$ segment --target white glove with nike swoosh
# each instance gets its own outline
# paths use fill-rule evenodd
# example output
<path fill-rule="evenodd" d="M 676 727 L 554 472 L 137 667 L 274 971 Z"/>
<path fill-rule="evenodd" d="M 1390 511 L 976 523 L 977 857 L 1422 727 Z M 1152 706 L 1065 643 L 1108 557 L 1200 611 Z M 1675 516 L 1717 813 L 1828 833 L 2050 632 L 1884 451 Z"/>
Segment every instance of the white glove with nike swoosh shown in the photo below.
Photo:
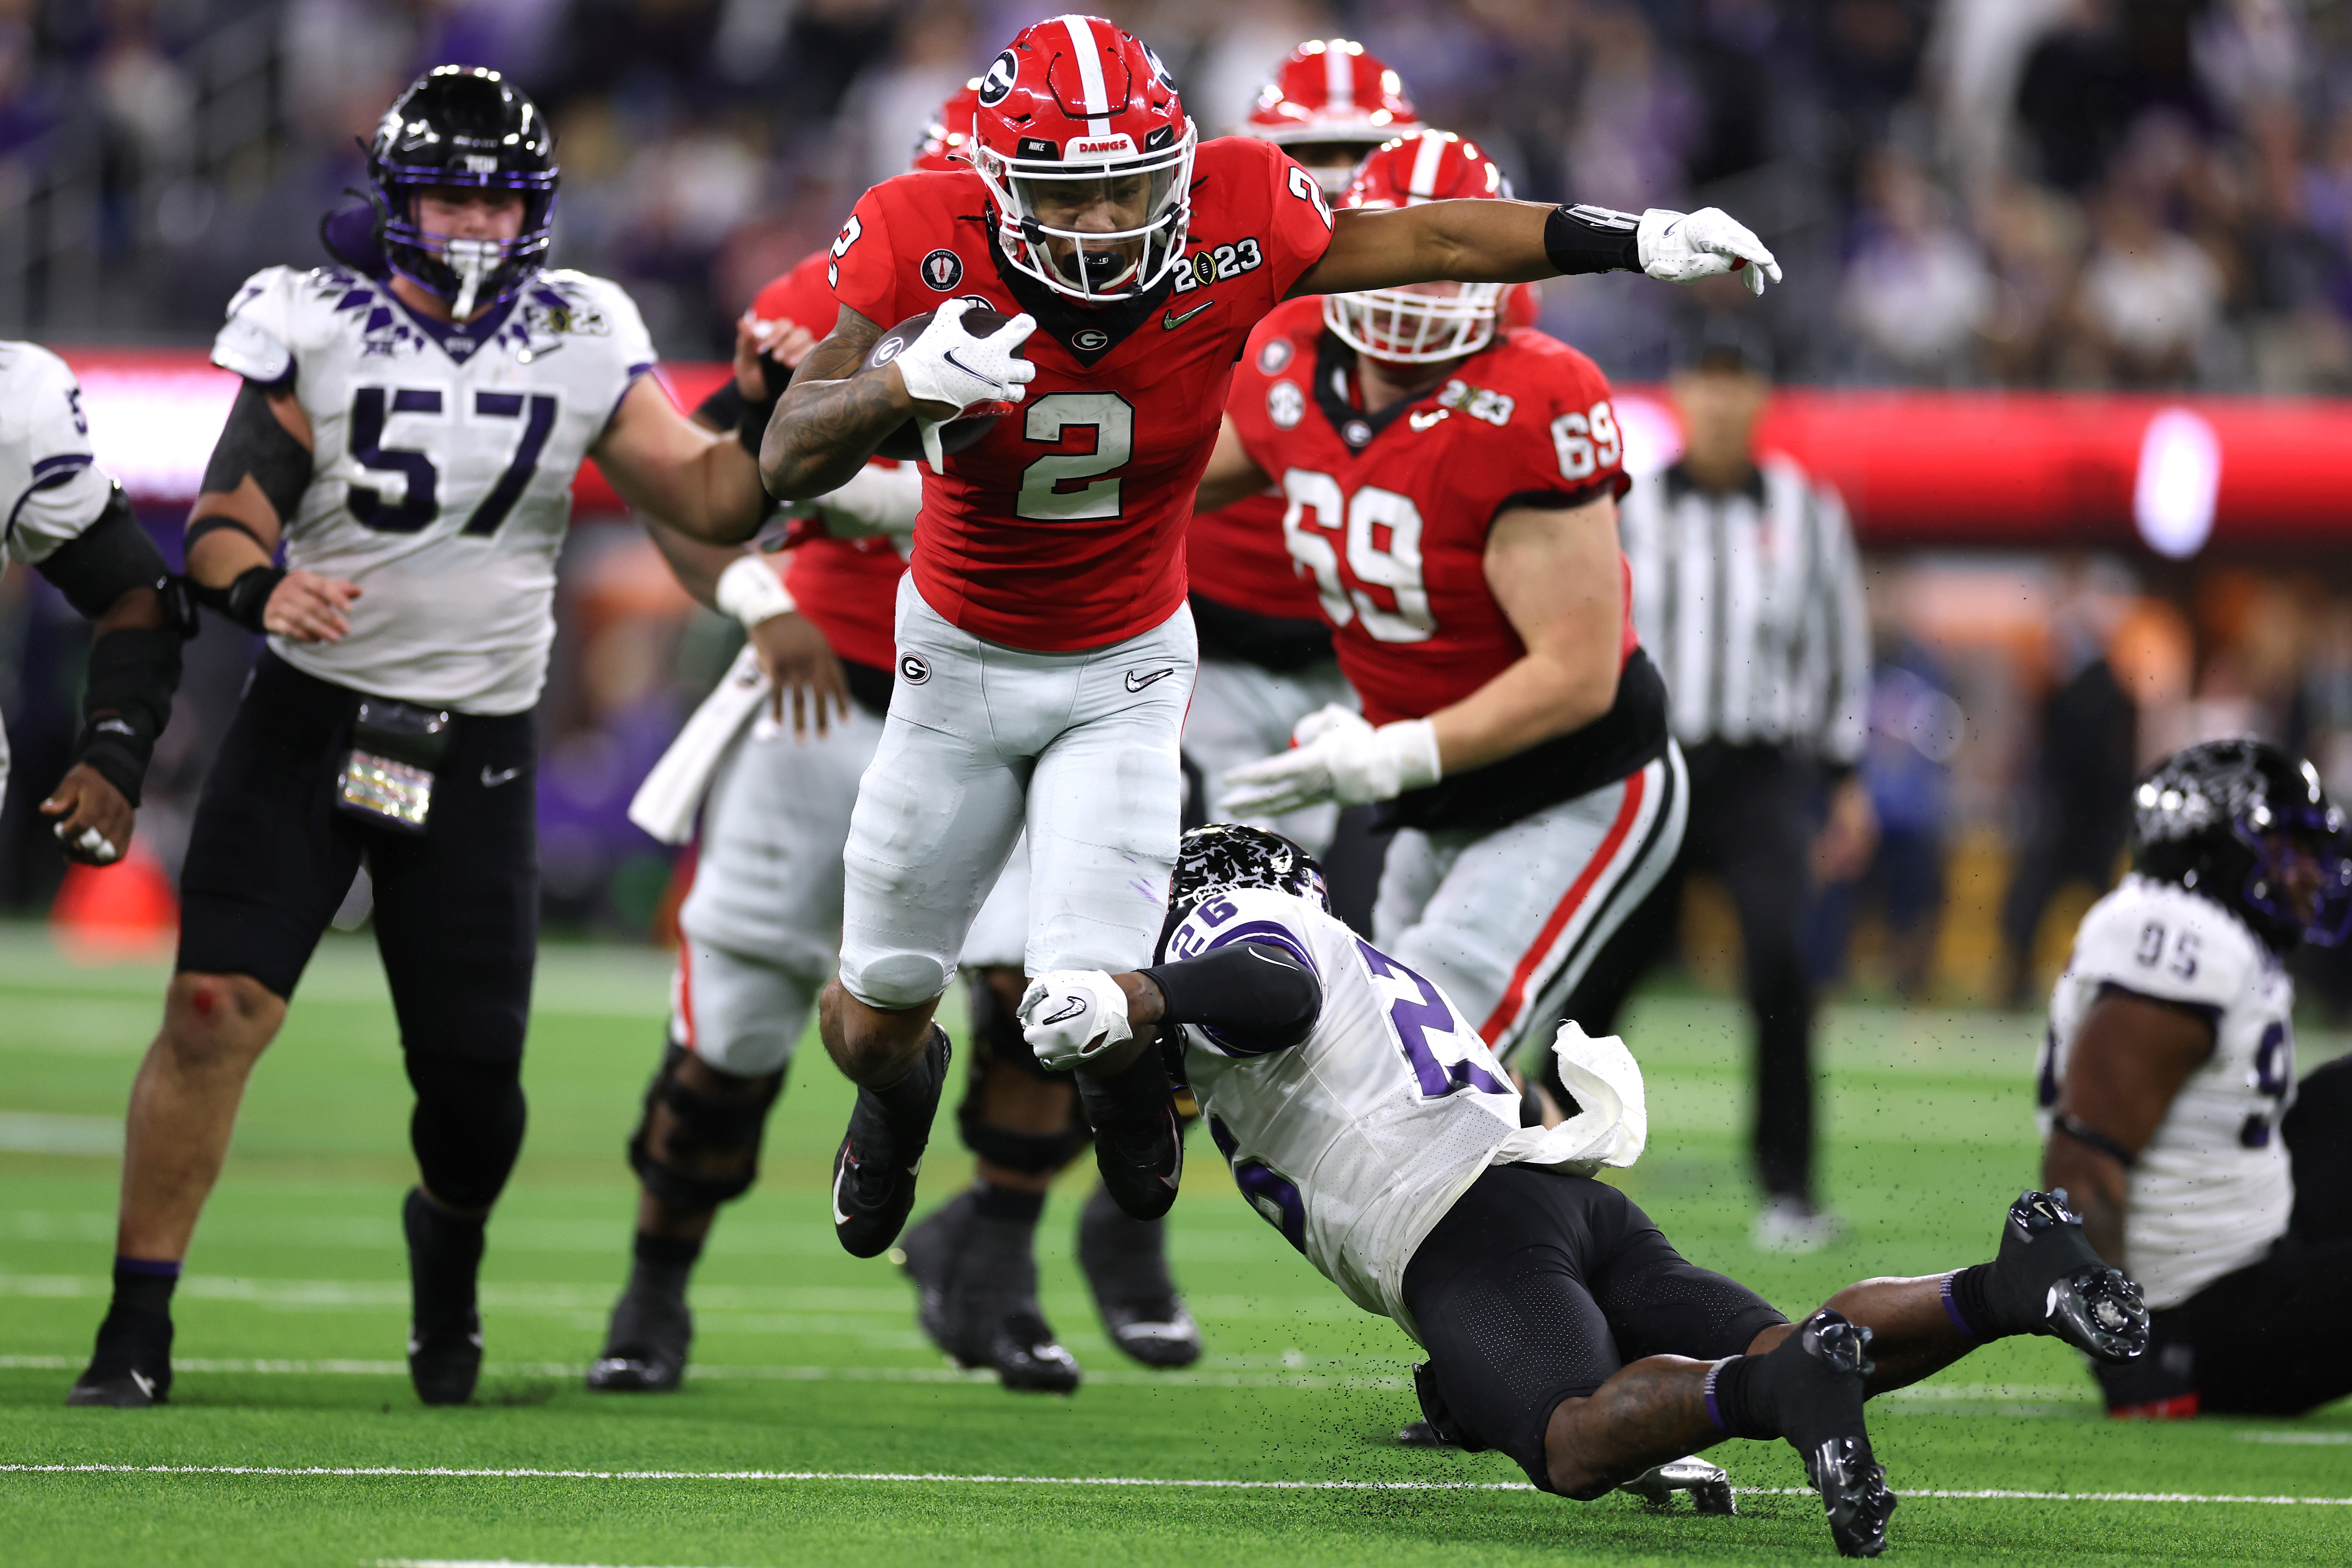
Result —
<path fill-rule="evenodd" d="M 1770 252 L 1752 231 L 1717 208 L 1708 207 L 1689 215 L 1654 207 L 1643 213 L 1637 230 L 1638 254 L 1644 275 L 1658 280 L 1687 284 L 1742 269 L 1750 293 L 1760 295 L 1768 280 L 1778 284 L 1783 273 Z"/>
<path fill-rule="evenodd" d="M 1275 816 L 1328 799 L 1349 805 L 1384 800 L 1438 781 L 1443 772 L 1433 727 L 1427 719 L 1394 722 L 1375 728 L 1356 712 L 1334 703 L 1308 715 L 1295 727 L 1294 750 L 1226 771 L 1222 779 L 1228 790 L 1223 808 L 1234 814 Z"/>
<path fill-rule="evenodd" d="M 974 336 L 962 324 L 969 302 L 952 301 L 940 308 L 923 331 L 891 362 L 899 372 L 908 395 L 918 401 L 949 405 L 960 411 L 984 402 L 1020 403 L 1025 396 L 1025 385 L 1035 374 L 1036 366 L 1015 353 L 1038 325 L 1034 317 L 1024 312 L 1012 318 L 989 337 Z"/>
<path fill-rule="evenodd" d="M 1025 1037 L 1041 1065 L 1058 1070 L 1071 1069 L 1132 1038 L 1127 994 L 1108 973 L 1097 970 L 1052 971 L 1032 981 L 1016 1013 Z"/>

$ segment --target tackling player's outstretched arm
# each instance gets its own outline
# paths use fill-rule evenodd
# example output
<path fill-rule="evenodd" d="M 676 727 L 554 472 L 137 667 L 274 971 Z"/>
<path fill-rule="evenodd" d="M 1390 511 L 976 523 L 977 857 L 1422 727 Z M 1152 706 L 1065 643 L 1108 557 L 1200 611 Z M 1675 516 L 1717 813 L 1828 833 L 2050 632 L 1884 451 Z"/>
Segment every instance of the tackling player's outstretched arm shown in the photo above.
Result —
<path fill-rule="evenodd" d="M 1322 1007 L 1322 987 L 1315 973 L 1286 949 L 1270 943 L 1235 942 L 1192 959 L 1173 961 L 1123 973 L 1077 970 L 1052 972 L 1033 980 L 1018 1010 L 1026 1038 L 1043 1065 L 1113 1075 L 1135 1059 L 1150 1038 L 1147 1028 L 1157 1024 L 1196 1024 L 1247 1040 L 1254 1047 L 1275 1050 L 1298 1044 L 1309 1036 Z"/>
<path fill-rule="evenodd" d="M 1223 420 L 1211 458 L 1199 483 L 1194 506 L 1195 512 L 1213 511 L 1266 489 L 1274 482 L 1248 453 L 1230 416 Z"/>
<path fill-rule="evenodd" d="M 294 514 L 311 479 L 313 437 L 308 416 L 292 390 L 266 390 L 249 379 L 243 383 L 210 459 L 185 531 L 186 574 L 198 598 L 241 626 L 309 643 L 337 643 L 351 631 L 347 610 L 362 594 L 357 584 L 299 570 L 282 571 L 272 564 L 286 519 Z"/>
<path fill-rule="evenodd" d="M 756 532 L 769 508 L 754 463 L 738 440 L 715 435 L 680 412 L 653 376 L 641 374 L 626 394 L 591 453 L 616 491 L 635 509 L 693 539 L 718 544 L 740 543 Z"/>
<path fill-rule="evenodd" d="M 1632 269 L 1660 280 L 1688 283 L 1745 268 L 1753 293 L 1782 276 L 1771 252 L 1747 228 L 1714 207 L 1687 215 L 1656 207 L 1638 216 L 1588 206 L 1551 206 L 1506 198 L 1439 200 L 1397 209 L 1346 209 L 1334 213 L 1330 244 L 1319 261 L 1297 280 L 1289 296 L 1347 293 L 1446 279 L 1468 282 L 1524 282 L 1559 276 Z"/>
<path fill-rule="evenodd" d="M 2111 1264 L 2123 1264 L 2127 1168 L 2156 1131 L 2183 1084 L 2214 1049 L 2214 1024 L 2207 1014 L 2109 986 L 2085 1013 L 2068 1058 L 2053 1130 L 2043 1155 L 2042 1185 L 2065 1188 L 2092 1246 Z"/>
<path fill-rule="evenodd" d="M 1625 613 L 1614 499 L 1607 496 L 1566 510 L 1517 507 L 1498 513 L 1490 530 L 1484 559 L 1485 581 L 1527 652 L 1470 695 L 1430 715 L 1444 774 L 1450 776 L 1517 753 L 1542 742 L 1579 730 L 1609 711 L 1615 702 L 1622 664 L 1620 643 Z"/>

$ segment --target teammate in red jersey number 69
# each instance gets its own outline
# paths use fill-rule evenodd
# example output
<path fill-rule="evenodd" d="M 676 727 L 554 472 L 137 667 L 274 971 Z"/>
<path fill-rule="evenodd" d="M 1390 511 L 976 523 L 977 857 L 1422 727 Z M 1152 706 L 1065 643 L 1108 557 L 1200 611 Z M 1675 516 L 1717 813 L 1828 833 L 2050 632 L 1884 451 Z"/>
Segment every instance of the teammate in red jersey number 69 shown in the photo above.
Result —
<path fill-rule="evenodd" d="M 1127 968 L 1148 959 L 1160 930 L 1179 829 L 1178 735 L 1195 663 L 1181 542 L 1237 356 L 1255 325 L 1288 295 L 1357 291 L 1453 278 L 1496 283 L 1623 268 L 1681 282 L 1747 268 L 1755 289 L 1780 270 L 1757 237 L 1721 213 L 1629 215 L 1496 200 L 1333 215 L 1313 176 L 1265 142 L 1198 139 L 1167 70 L 1140 41 L 1101 18 L 1062 16 L 1027 27 L 982 75 L 968 173 L 900 175 L 868 191 L 835 243 L 836 325 L 803 363 L 767 430 L 761 468 L 772 493 L 797 500 L 835 488 L 908 419 L 946 420 L 982 402 L 1024 405 L 927 477 L 914 557 L 898 601 L 897 693 L 852 819 L 840 973 L 819 1004 L 824 1043 L 861 1090 L 836 1165 L 834 1214 L 844 1247 L 863 1257 L 882 1251 L 904 1224 L 947 1065 L 948 1041 L 931 1020 L 975 911 L 1025 822 L 1034 873 L 1027 969 Z M 1098 1131 L 1126 1106 L 1165 1101 L 1165 1087 L 1079 1076 Z M 927 310 L 932 322 L 886 365 L 860 368 L 887 327 Z M 957 301 L 971 300 L 1013 318 L 987 338 L 967 330 Z"/>
<path fill-rule="evenodd" d="M 1567 1001 L 1600 951 L 1673 860 L 1685 823 L 1682 765 L 1667 732 L 1664 686 L 1634 637 L 1614 504 L 1628 484 L 1608 384 L 1589 358 L 1538 331 L 1498 329 L 1499 285 L 1442 283 L 1286 303 L 1253 336 L 1202 489 L 1204 501 L 1278 483 L 1287 501 L 1281 530 L 1292 556 L 1315 578 L 1343 671 L 1363 701 L 1363 715 L 1335 705 L 1299 721 L 1296 748 L 1227 773 L 1223 800 L 1242 813 L 1290 811 L 1311 801 L 1379 802 L 1396 828 L 1374 913 L 1376 942 L 1452 995 L 1489 1047 L 1538 1080 L 1552 1069 L 1548 1046 Z M 1366 160 L 1345 200 L 1355 210 L 1393 209 L 1438 197 L 1487 198 L 1500 174 L 1474 144 L 1433 130 L 1390 143 Z"/>

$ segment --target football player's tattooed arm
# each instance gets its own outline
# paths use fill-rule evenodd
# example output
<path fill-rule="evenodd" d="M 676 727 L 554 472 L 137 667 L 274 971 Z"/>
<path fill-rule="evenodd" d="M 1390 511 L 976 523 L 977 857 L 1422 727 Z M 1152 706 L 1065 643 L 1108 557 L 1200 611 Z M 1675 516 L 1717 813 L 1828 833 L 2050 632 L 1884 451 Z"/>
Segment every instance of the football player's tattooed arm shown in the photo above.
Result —
<path fill-rule="evenodd" d="M 1212 511 L 1263 491 L 1273 482 L 1245 449 L 1232 417 L 1227 416 L 1222 425 L 1213 453 L 1199 484 L 1194 505 L 1195 513 Z"/>
<path fill-rule="evenodd" d="M 1582 727 L 1608 712 L 1616 700 L 1624 605 L 1614 500 L 1607 496 L 1568 510 L 1517 507 L 1500 512 L 1490 530 L 1483 564 L 1490 591 L 1527 651 L 1472 694 L 1430 716 L 1445 776 L 1492 763 Z"/>
<path fill-rule="evenodd" d="M 2070 1051 L 2057 1109 L 2058 1124 L 2043 1152 L 2042 1186 L 2066 1188 L 2073 1206 L 2083 1217 L 2086 1240 L 2111 1264 L 2123 1265 L 2127 1156 L 2135 1158 L 2154 1134 L 2188 1077 L 2209 1057 L 2216 1041 L 2213 1022 L 2205 1013 L 2111 987 L 2102 992 L 2084 1017 Z"/>
<path fill-rule="evenodd" d="M 680 412 L 653 376 L 642 374 L 629 389 L 592 452 L 614 489 L 637 510 L 694 539 L 719 545 L 740 543 L 756 532 L 767 510 L 755 466 L 738 441 L 715 435 Z"/>
<path fill-rule="evenodd" d="M 772 419 L 761 446 L 760 471 L 770 493 L 784 500 L 809 500 L 849 483 L 887 436 L 917 412 L 944 419 L 959 411 L 942 405 L 918 405 L 894 373 L 856 374 L 885 329 L 844 305 L 830 333 L 803 357 Z"/>
<path fill-rule="evenodd" d="M 313 436 L 307 415 L 291 391 L 267 391 L 249 382 L 243 385 L 205 472 L 203 489 L 191 510 L 186 533 L 186 574 L 200 598 L 241 625 L 305 642 L 336 642 L 349 633 L 348 607 L 362 595 L 354 584 L 296 569 L 278 574 L 271 564 L 282 533 L 285 510 L 297 504 L 309 480 Z"/>
<path fill-rule="evenodd" d="M 1348 292 L 1439 280 L 1522 282 L 1551 278 L 1561 271 L 1549 258 L 1543 240 L 1552 205 L 1506 199 L 1431 201 L 1410 208 L 1386 210 L 1344 209 L 1334 212 L 1330 242 L 1322 258 L 1290 289 L 1289 297 Z"/>

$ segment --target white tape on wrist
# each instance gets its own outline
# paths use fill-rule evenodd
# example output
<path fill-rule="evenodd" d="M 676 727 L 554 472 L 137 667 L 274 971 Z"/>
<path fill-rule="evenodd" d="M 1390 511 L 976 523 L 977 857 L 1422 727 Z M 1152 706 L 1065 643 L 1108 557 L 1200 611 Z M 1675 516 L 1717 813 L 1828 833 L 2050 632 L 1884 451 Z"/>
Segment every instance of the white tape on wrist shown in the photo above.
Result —
<path fill-rule="evenodd" d="M 758 557 L 744 555 L 734 561 L 719 574 L 714 596 L 719 609 L 735 617 L 748 630 L 766 621 L 795 610 L 796 603 L 773 569 Z"/>

